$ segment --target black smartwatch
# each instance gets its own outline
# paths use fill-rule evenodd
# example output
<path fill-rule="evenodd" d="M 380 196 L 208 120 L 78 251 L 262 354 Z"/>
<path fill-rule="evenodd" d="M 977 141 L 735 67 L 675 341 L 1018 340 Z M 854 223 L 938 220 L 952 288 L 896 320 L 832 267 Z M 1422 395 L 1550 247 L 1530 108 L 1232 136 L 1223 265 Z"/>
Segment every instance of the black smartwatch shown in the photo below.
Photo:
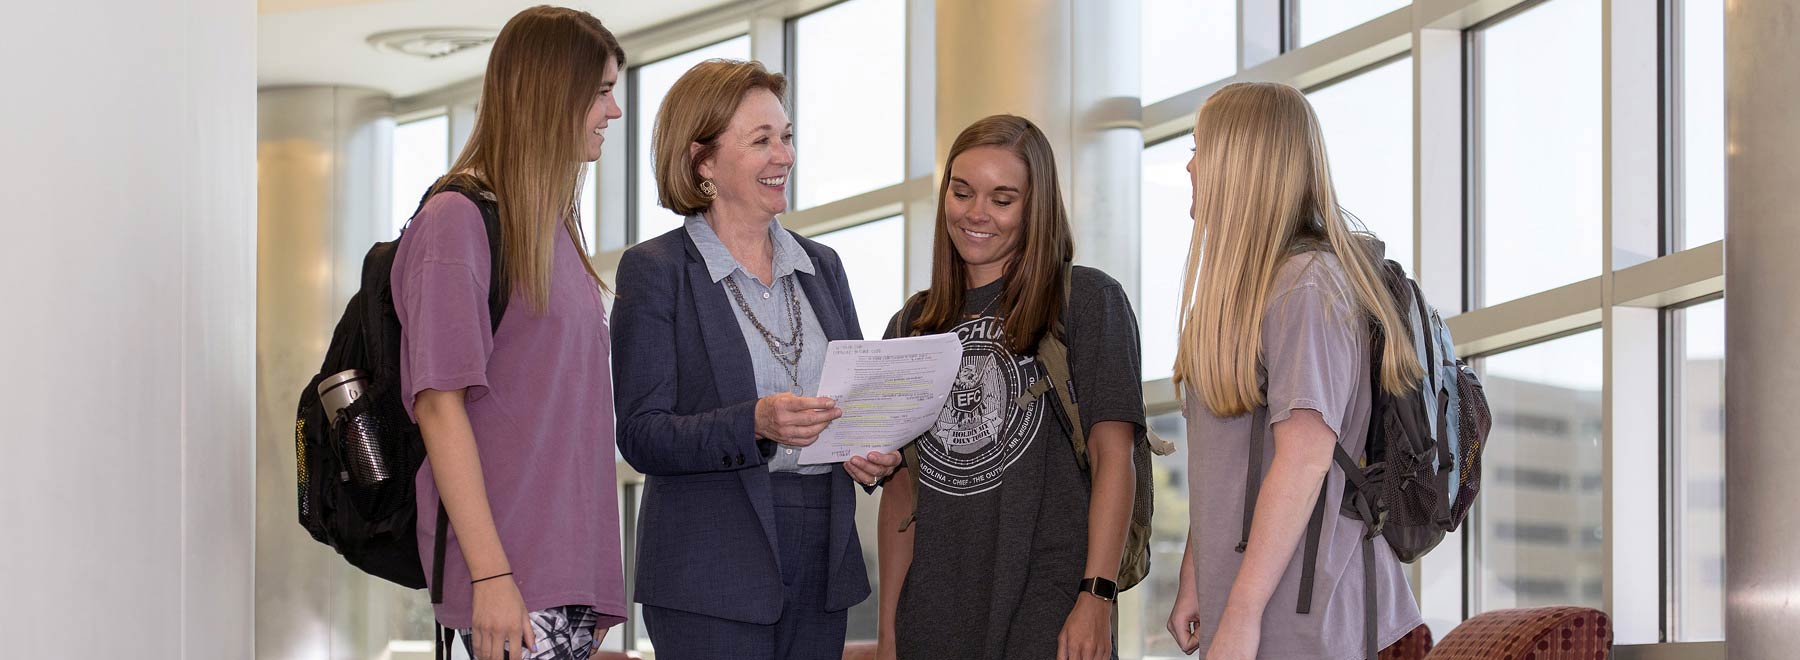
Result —
<path fill-rule="evenodd" d="M 1116 600 L 1118 592 L 1118 584 L 1113 580 L 1097 577 L 1092 577 L 1081 580 L 1080 585 L 1080 592 L 1091 594 L 1100 599 L 1111 603 Z"/>

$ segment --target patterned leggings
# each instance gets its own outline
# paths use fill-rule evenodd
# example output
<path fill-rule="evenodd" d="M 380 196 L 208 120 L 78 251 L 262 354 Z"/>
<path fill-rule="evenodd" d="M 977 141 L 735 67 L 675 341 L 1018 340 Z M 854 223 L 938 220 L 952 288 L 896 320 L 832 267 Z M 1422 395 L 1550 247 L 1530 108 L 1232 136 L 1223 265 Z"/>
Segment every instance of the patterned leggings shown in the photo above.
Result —
<path fill-rule="evenodd" d="M 587 660 L 597 644 L 595 633 L 598 616 L 593 608 L 583 605 L 572 605 L 551 608 L 530 613 L 536 650 L 520 655 L 515 648 L 508 655 L 511 660 Z M 471 630 L 460 629 L 456 632 L 462 639 L 465 651 L 474 658 Z"/>

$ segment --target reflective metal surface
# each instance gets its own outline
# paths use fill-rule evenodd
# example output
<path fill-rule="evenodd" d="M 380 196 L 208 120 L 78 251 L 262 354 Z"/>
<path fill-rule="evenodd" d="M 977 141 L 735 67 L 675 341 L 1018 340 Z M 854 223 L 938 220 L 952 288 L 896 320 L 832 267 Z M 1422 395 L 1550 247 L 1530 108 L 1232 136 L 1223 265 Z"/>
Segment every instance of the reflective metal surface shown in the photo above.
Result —
<path fill-rule="evenodd" d="M 362 575 L 327 547 L 313 541 L 295 521 L 295 464 L 293 421 L 298 394 L 318 368 L 331 331 L 349 297 L 360 285 L 361 259 L 373 242 L 390 239 L 391 100 L 379 92 L 329 87 L 268 89 L 258 95 L 257 405 L 256 651 L 259 658 L 314 660 L 380 657 L 391 639 L 431 639 L 429 609 L 422 609 L 423 595 Z"/>
<path fill-rule="evenodd" d="M 1800 178 L 1800 126 L 1792 110 L 1800 101 L 1800 80 L 1793 67 L 1800 59 L 1800 0 L 1737 0 L 1726 3 L 1726 68 L 1727 203 L 1725 275 L 1730 285 L 1726 300 L 1727 551 L 1727 636 L 1732 658 L 1792 658 L 1800 640 L 1800 517 L 1794 510 L 1794 472 L 1800 468 L 1800 444 L 1795 441 L 1792 413 L 1800 382 L 1800 298 L 1800 259 L 1795 258 L 1795 235 L 1800 232 L 1800 215 L 1794 211 L 1794 185 Z"/>

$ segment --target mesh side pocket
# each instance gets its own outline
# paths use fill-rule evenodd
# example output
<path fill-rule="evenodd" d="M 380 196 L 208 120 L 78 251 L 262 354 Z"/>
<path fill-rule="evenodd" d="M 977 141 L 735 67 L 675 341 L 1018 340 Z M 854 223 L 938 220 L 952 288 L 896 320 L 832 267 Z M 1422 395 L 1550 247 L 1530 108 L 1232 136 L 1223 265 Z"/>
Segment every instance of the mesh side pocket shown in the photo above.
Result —
<path fill-rule="evenodd" d="M 1460 455 L 1456 457 L 1460 474 L 1457 495 L 1452 512 L 1452 528 L 1460 526 L 1473 504 L 1480 489 L 1481 481 L 1481 459 L 1492 424 L 1491 412 L 1485 397 L 1484 387 L 1465 365 L 1460 371 L 1457 383 L 1460 399 L 1460 407 L 1458 436 L 1461 440 Z"/>
<path fill-rule="evenodd" d="M 412 473 L 408 468 L 408 446 L 410 425 L 394 418 L 390 411 L 377 404 L 380 399 L 375 396 L 365 396 L 344 409 L 330 435 L 344 463 L 341 488 L 362 519 L 373 521 L 387 520 L 404 508 L 414 507 Z"/>
<path fill-rule="evenodd" d="M 328 458 L 321 443 L 326 440 L 326 430 L 322 427 L 316 406 L 304 401 L 296 414 L 294 437 L 296 457 L 296 497 L 298 521 L 316 541 L 330 543 L 328 536 L 329 525 L 327 507 L 320 496 L 321 483 L 315 483 L 314 478 L 322 476 L 323 461 Z"/>

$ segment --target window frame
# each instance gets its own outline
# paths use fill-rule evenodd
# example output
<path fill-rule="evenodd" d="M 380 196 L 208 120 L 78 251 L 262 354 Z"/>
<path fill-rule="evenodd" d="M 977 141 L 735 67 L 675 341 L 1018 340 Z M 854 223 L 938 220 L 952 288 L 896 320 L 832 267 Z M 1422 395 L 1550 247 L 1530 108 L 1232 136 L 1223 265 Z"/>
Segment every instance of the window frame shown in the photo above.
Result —
<path fill-rule="evenodd" d="M 1678 181 L 1667 170 L 1678 155 L 1669 96 L 1679 88 L 1668 80 L 1679 50 L 1667 48 L 1674 21 L 1662 0 L 1650 9 L 1660 12 L 1656 110 L 1659 130 L 1655 253 L 1642 263 L 1613 263 L 1613 253 L 1632 218 L 1614 218 L 1612 210 L 1602 211 L 1602 248 L 1606 261 L 1600 277 L 1485 308 L 1475 306 L 1473 273 L 1479 273 L 1478 226 L 1472 223 L 1480 193 L 1472 177 L 1479 147 L 1467 115 L 1480 99 L 1469 32 L 1546 0 L 1417 0 L 1409 8 L 1297 49 L 1286 0 L 1231 0 L 1238 3 L 1238 61 L 1233 75 L 1139 106 L 1137 129 L 1147 145 L 1188 133 L 1194 109 L 1216 90 L 1237 81 L 1266 80 L 1312 89 L 1406 52 L 1413 58 L 1415 264 L 1422 284 L 1441 306 L 1463 356 L 1489 355 L 1599 325 L 1609 361 L 1628 358 L 1613 341 L 1629 329 L 1614 315 L 1618 310 L 1667 311 L 1714 298 L 1723 293 L 1723 241 L 1681 250 L 1671 190 Z M 930 0 L 908 0 L 906 180 L 901 184 L 782 216 L 799 233 L 813 235 L 901 213 L 906 216 L 908 290 L 923 286 L 928 275 L 934 190 L 935 123 L 930 111 L 935 93 Z M 785 56 L 784 32 L 787 20 L 833 4 L 835 0 L 773 0 L 733 6 L 622 36 L 626 51 L 647 64 L 748 33 L 754 55 L 793 71 Z M 480 85 L 466 83 L 396 101 L 397 114 L 433 107 L 449 107 L 453 159 L 456 136 L 467 135 Z M 1617 658 L 1724 658 L 1723 642 L 1618 645 Z M 602 194 L 597 219 L 603 235 L 617 237 L 634 230 L 636 208 Z M 1475 594 L 1469 583 L 1479 569 L 1479 545 L 1475 533 L 1462 533 L 1458 557 L 1463 578 L 1461 618 L 1469 617 Z M 1615 41 L 1616 15 L 1603 20 L 1603 84 L 1612 84 L 1626 54 Z M 1166 379 L 1144 383 L 1146 411 L 1154 415 L 1180 410 L 1176 393 Z M 1610 417 L 1627 404 L 1667 406 L 1670 380 L 1659 363 L 1658 401 L 1610 401 L 1617 390 L 1612 369 L 1605 375 Z M 621 172 L 610 171 L 619 161 L 608 160 L 603 177 L 625 178 L 625 199 L 637 196 L 636 152 L 628 152 Z M 1602 428 L 1605 495 L 1612 493 L 1614 420 Z M 1160 602 L 1135 615 L 1121 609 L 1120 618 L 1137 617 L 1144 630 L 1160 630 Z M 610 280 L 623 247 L 601 251 L 591 261 Z M 1671 639 L 1670 588 L 1663 576 L 1662 639 Z M 1659 456 L 1657 475 L 1666 509 L 1668 456 Z M 1600 130 L 1616 135 L 1618 107 L 1604 111 Z M 626 93 L 636 105 L 635 64 L 625 72 Z M 621 484 L 642 484 L 642 477 L 621 463 Z M 1605 193 L 1609 209 L 1623 183 L 1609 179 Z M 1617 550 L 1608 546 L 1608 605 L 1611 610 L 1610 572 Z M 1667 351 L 1667 331 L 1656 327 L 1658 351 Z M 1643 10 L 1614 1 L 1611 14 Z M 1606 150 L 1600 157 L 1610 172 L 1616 154 Z M 1445 213 L 1446 199 L 1458 200 L 1460 213 Z M 1614 539 L 1609 503 L 1605 538 Z M 1659 543 L 1670 543 L 1666 517 Z M 1667 411 L 1658 408 L 1658 427 L 1665 427 Z M 1671 563 L 1665 557 L 1659 565 L 1666 575 Z M 617 191 L 611 178 L 602 191 Z"/>

